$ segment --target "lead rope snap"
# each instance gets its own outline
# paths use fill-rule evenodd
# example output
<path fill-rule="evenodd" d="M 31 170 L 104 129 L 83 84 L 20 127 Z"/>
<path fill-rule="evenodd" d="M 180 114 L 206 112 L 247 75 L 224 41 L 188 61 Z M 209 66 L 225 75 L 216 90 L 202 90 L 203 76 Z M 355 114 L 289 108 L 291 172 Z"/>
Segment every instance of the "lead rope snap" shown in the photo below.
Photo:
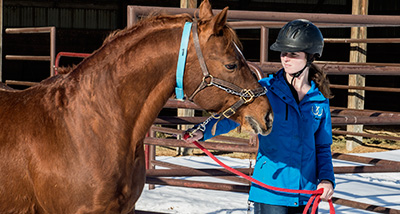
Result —
<path fill-rule="evenodd" d="M 251 203 L 252 202 L 248 201 L 248 205 L 247 214 L 250 214 L 251 212 L 250 213 L 251 209 Z"/>

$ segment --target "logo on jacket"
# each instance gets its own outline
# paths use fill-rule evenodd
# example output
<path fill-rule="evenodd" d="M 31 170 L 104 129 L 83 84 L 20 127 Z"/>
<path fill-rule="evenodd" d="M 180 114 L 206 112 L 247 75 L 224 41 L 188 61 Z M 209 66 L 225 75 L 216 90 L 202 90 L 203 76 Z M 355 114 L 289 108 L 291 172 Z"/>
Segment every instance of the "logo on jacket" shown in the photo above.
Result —
<path fill-rule="evenodd" d="M 312 113 L 315 117 L 321 117 L 323 113 L 323 108 L 320 107 L 322 106 L 318 106 L 316 105 L 311 107 L 313 108 L 311 109 Z"/>

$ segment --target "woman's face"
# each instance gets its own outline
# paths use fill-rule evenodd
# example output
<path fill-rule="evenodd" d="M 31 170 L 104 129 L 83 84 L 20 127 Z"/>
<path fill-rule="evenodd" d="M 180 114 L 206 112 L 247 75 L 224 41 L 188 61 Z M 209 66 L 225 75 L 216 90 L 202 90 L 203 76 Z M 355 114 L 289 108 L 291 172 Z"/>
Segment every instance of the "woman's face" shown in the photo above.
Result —
<path fill-rule="evenodd" d="M 290 74 L 294 74 L 302 69 L 303 69 L 307 62 L 306 57 L 306 53 L 304 52 L 281 52 L 280 58 L 281 56 L 281 61 L 282 65 L 285 70 L 286 73 Z"/>

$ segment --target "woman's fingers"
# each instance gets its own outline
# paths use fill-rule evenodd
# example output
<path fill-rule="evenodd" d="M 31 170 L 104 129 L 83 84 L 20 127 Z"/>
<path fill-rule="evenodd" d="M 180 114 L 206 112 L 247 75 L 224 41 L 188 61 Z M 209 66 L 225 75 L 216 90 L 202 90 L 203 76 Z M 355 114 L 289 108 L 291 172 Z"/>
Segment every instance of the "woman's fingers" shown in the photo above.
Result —
<path fill-rule="evenodd" d="M 187 142 L 191 143 L 195 141 L 197 141 L 203 138 L 203 132 L 199 130 L 195 131 L 194 133 L 192 133 L 190 137 L 185 140 Z"/>
<path fill-rule="evenodd" d="M 327 201 L 327 200 L 331 199 L 334 192 L 332 183 L 330 181 L 324 180 L 322 181 L 321 181 L 317 188 L 318 189 L 323 188 L 324 191 L 323 192 L 320 198 L 323 200 Z"/>

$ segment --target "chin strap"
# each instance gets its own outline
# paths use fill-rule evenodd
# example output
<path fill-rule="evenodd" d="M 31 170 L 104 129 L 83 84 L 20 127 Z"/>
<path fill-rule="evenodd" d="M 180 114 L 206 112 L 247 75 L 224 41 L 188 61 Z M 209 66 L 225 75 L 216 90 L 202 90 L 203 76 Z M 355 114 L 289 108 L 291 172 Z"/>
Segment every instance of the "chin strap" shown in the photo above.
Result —
<path fill-rule="evenodd" d="M 296 78 L 299 77 L 304 71 L 305 69 L 311 65 L 311 63 L 307 62 L 307 64 L 299 71 L 293 74 L 291 74 L 289 75 L 293 77 L 292 81 L 295 77 Z"/>
<path fill-rule="evenodd" d="M 307 67 L 310 67 L 315 58 L 315 56 L 313 55 L 307 54 L 307 62 L 305 66 L 299 71 L 293 74 L 288 74 L 292 77 L 291 84 L 293 87 L 293 82 L 295 78 L 299 77 L 304 71 Z"/>
<path fill-rule="evenodd" d="M 300 76 L 303 72 L 309 65 L 308 62 L 302 69 L 294 74 L 288 74 L 292 77 L 291 82 L 292 87 L 293 85 L 294 79 Z"/>

